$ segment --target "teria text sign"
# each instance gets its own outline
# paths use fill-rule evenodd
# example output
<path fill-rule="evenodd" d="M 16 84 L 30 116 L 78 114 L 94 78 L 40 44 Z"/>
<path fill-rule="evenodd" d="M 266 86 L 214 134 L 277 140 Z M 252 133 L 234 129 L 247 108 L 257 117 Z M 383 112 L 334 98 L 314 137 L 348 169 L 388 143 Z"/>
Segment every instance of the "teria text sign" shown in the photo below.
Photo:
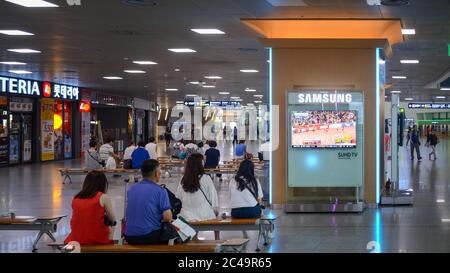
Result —
<path fill-rule="evenodd" d="M 33 80 L 29 80 L 6 77 L 0 77 L 0 94 L 4 93 L 9 94 L 15 95 L 34 96 L 59 99 L 78 100 L 79 96 L 79 88 L 67 85 L 56 84 L 52 84 L 48 82 L 42 82 Z"/>

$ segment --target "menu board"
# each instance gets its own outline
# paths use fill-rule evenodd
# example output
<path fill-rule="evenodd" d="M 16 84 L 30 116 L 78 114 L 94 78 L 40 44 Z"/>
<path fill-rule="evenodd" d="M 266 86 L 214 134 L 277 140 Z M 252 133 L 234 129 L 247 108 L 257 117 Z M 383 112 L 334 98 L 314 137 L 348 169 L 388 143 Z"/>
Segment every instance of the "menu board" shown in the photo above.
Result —
<path fill-rule="evenodd" d="M 41 102 L 41 160 L 44 161 L 54 160 L 55 156 L 54 141 L 54 100 L 50 99 L 42 99 Z"/>

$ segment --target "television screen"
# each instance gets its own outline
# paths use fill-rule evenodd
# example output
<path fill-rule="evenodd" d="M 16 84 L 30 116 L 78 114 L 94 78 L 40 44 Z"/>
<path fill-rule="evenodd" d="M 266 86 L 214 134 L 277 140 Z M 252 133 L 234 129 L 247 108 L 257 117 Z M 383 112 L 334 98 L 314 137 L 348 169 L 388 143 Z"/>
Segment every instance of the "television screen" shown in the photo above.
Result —
<path fill-rule="evenodd" d="M 293 148 L 352 148 L 356 147 L 356 131 L 357 115 L 356 111 L 344 110 L 333 111 L 325 110 L 318 110 L 314 111 L 297 111 L 291 112 L 291 122 L 292 126 L 291 131 L 291 143 Z"/>

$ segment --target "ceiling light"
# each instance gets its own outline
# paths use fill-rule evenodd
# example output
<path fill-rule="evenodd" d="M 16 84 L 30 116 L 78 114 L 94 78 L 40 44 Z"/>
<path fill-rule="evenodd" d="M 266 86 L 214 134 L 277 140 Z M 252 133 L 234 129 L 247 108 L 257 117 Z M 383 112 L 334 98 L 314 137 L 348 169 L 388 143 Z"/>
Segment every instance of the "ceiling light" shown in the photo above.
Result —
<path fill-rule="evenodd" d="M 146 71 L 138 70 L 124 70 L 124 72 L 134 74 L 141 74 L 146 73 Z"/>
<path fill-rule="evenodd" d="M 212 85 L 203 85 L 203 88 L 216 88 L 216 86 Z"/>
<path fill-rule="evenodd" d="M 197 85 L 199 84 L 199 81 L 193 81 L 189 82 L 190 84 Z"/>
<path fill-rule="evenodd" d="M 401 60 L 400 62 L 403 64 L 418 64 L 419 62 L 419 60 Z"/>
<path fill-rule="evenodd" d="M 197 97 L 197 95 L 193 94 L 187 94 L 186 97 Z"/>
<path fill-rule="evenodd" d="M 46 1 L 40 0 L 7 0 L 5 1 L 9 2 L 26 7 L 58 7 L 58 5 Z"/>
<path fill-rule="evenodd" d="M 445 203 L 445 200 L 443 199 L 437 199 L 436 202 L 439 203 Z"/>
<path fill-rule="evenodd" d="M 184 102 L 182 101 L 176 101 L 176 104 L 184 104 Z"/>
<path fill-rule="evenodd" d="M 259 104 L 263 102 L 259 100 L 255 100 L 257 101 L 255 101 L 253 102 Z"/>
<path fill-rule="evenodd" d="M 247 88 L 246 87 L 245 92 L 256 92 L 256 89 Z"/>
<path fill-rule="evenodd" d="M 124 79 L 122 77 L 114 76 L 105 76 L 102 78 L 110 80 L 119 80 Z"/>
<path fill-rule="evenodd" d="M 222 79 L 222 77 L 220 76 L 205 76 L 206 79 Z"/>
<path fill-rule="evenodd" d="M 254 97 L 262 98 L 264 95 L 261 95 L 258 94 L 254 95 Z"/>
<path fill-rule="evenodd" d="M 31 71 L 21 70 L 9 70 L 10 73 L 19 74 L 32 74 L 32 73 Z"/>
<path fill-rule="evenodd" d="M 8 49 L 8 51 L 18 53 L 41 53 L 41 51 L 30 49 Z"/>
<path fill-rule="evenodd" d="M 450 222 L 450 219 L 441 219 L 442 222 Z"/>
<path fill-rule="evenodd" d="M 0 64 L 9 65 L 26 65 L 26 63 L 20 62 L 0 62 Z"/>
<path fill-rule="evenodd" d="M 176 72 L 180 72 L 182 70 L 178 68 L 175 68 L 174 71 Z"/>
<path fill-rule="evenodd" d="M 400 94 L 401 92 L 402 91 L 395 90 L 394 90 L 389 93 Z"/>
<path fill-rule="evenodd" d="M 243 69 L 239 71 L 242 71 L 240 72 L 247 73 L 256 73 L 260 71 L 253 69 Z"/>
<path fill-rule="evenodd" d="M 232 96 L 234 97 L 230 97 L 230 99 L 240 99 L 240 97 L 236 96 Z"/>
<path fill-rule="evenodd" d="M 133 63 L 141 65 L 155 65 L 158 63 L 151 61 L 133 61 Z"/>
<path fill-rule="evenodd" d="M 252 103 L 247 103 L 247 106 L 254 106 L 254 104 Z"/>
<path fill-rule="evenodd" d="M 393 79 L 407 79 L 407 77 L 405 76 L 392 76 Z"/>
<path fill-rule="evenodd" d="M 403 35 L 414 35 L 416 34 L 415 29 L 403 29 L 401 30 Z"/>
<path fill-rule="evenodd" d="M 222 31 L 217 29 L 192 29 L 190 30 L 199 34 L 224 34 L 226 33 Z"/>
<path fill-rule="evenodd" d="M 415 99 L 413 98 L 406 98 L 403 100 L 408 101 L 413 101 Z"/>
<path fill-rule="evenodd" d="M 439 89 L 442 91 L 450 91 L 450 87 L 443 87 Z"/>
<path fill-rule="evenodd" d="M 164 90 L 169 91 L 178 91 L 178 89 L 176 88 L 167 88 Z"/>
<path fill-rule="evenodd" d="M 228 95 L 231 93 L 227 92 L 219 92 L 220 95 Z"/>
<path fill-rule="evenodd" d="M 444 99 L 447 97 L 443 96 L 436 96 L 436 99 Z"/>
<path fill-rule="evenodd" d="M 188 48 L 172 48 L 167 50 L 177 53 L 192 53 L 196 52 L 195 50 Z"/>
<path fill-rule="evenodd" d="M 2 34 L 14 36 L 31 36 L 35 34 L 19 30 L 0 30 L 1 35 Z"/>

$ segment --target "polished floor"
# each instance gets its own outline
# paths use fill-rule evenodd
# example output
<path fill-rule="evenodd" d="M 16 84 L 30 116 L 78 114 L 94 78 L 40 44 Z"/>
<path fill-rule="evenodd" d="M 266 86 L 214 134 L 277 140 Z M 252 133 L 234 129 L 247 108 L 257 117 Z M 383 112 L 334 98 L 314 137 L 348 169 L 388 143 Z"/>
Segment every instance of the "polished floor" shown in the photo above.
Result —
<path fill-rule="evenodd" d="M 382 207 L 378 209 L 367 209 L 361 214 L 283 214 L 277 223 L 272 244 L 262 251 L 269 252 L 359 252 L 363 253 L 374 252 L 450 252 L 450 167 L 449 163 L 450 153 L 450 140 L 444 138 L 437 148 L 438 161 L 430 161 L 427 154 L 428 148 L 421 146 L 423 162 L 411 161 L 409 157 L 409 149 L 400 147 L 400 165 L 401 187 L 414 189 L 415 201 L 413 206 L 395 207 Z M 60 224 L 56 236 L 58 240 L 63 240 L 70 230 L 71 199 L 80 189 L 82 177 L 77 177 L 72 184 L 63 185 L 57 169 L 61 167 L 80 167 L 81 160 L 68 161 L 0 168 L 0 212 L 14 211 L 18 215 L 69 215 Z M 29 252 L 37 232 L 19 231 L 0 231 L 0 253 L 11 252 Z M 112 196 L 116 213 L 120 218 L 123 214 L 123 200 L 125 185 L 121 179 L 111 178 L 109 194 Z M 216 182 L 222 211 L 229 212 L 227 182 L 226 178 L 222 183 Z M 232 157 L 233 146 L 229 143 L 221 143 L 220 147 L 225 160 Z M 180 179 L 180 175 L 163 179 L 172 190 Z M 44 236 L 39 245 L 39 252 L 52 252 L 45 244 L 51 241 Z M 251 240 L 248 250 L 254 252 L 256 244 L 256 232 L 249 232 Z M 223 232 L 222 237 L 226 239 L 243 236 L 240 232 Z M 213 239 L 213 232 L 201 232 L 199 237 Z M 250 150 L 256 153 L 257 147 L 256 143 L 250 145 Z M 164 154 L 164 149 L 161 145 L 160 153 Z"/>

